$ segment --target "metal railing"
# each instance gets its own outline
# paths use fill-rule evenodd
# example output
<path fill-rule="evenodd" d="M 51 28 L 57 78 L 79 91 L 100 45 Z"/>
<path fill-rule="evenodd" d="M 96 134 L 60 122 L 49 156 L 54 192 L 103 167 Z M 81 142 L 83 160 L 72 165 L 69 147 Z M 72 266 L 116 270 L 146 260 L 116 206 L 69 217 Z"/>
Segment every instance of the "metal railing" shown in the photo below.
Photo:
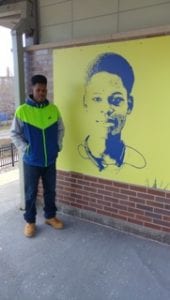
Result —
<path fill-rule="evenodd" d="M 11 143 L 11 144 L 0 146 L 0 168 L 7 166 L 14 166 L 16 162 L 18 162 L 19 157 L 18 156 L 18 152 L 14 144 Z"/>

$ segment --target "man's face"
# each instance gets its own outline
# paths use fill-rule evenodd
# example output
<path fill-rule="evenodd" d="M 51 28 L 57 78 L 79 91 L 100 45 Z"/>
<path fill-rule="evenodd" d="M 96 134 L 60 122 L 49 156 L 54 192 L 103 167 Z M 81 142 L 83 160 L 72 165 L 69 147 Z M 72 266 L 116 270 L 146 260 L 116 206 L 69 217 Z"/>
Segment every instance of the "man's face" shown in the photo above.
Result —
<path fill-rule="evenodd" d="M 107 133 L 111 133 L 113 135 L 120 133 L 125 124 L 126 120 L 126 116 L 131 112 L 132 107 L 130 103 L 132 100 L 132 98 L 128 98 L 127 90 L 126 90 L 120 77 L 116 75 L 105 72 L 101 72 L 92 76 L 92 77 L 87 85 L 85 95 L 84 102 L 87 107 L 88 111 L 96 124 L 94 126 L 98 125 L 99 130 L 105 128 Z"/>
<path fill-rule="evenodd" d="M 36 84 L 32 87 L 33 95 L 34 100 L 40 103 L 41 102 L 45 101 L 47 94 L 47 86 L 44 84 L 36 83 L 38 84 Z"/>

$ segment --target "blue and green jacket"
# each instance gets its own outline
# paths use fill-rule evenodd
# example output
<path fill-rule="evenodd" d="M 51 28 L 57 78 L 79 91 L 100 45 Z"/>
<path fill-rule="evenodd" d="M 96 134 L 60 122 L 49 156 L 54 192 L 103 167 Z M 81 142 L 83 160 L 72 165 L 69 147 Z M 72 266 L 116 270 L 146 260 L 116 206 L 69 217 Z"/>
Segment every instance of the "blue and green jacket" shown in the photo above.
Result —
<path fill-rule="evenodd" d="M 64 134 L 64 127 L 61 115 L 56 105 L 53 104 L 46 100 L 42 103 L 36 102 L 31 96 L 25 100 L 27 101 L 18 107 L 15 114 L 12 125 L 11 130 L 11 137 L 13 142 L 17 148 L 21 150 L 23 154 L 23 158 L 24 162 L 30 165 L 36 166 L 45 167 L 55 162 L 59 152 L 62 148 L 62 142 Z"/>

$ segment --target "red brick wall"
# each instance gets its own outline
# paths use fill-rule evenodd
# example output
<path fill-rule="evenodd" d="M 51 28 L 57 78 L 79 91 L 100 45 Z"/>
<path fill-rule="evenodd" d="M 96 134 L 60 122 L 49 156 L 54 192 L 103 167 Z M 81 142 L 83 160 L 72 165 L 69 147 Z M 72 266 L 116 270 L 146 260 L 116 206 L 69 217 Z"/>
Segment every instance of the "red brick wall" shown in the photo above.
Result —
<path fill-rule="evenodd" d="M 170 192 L 156 189 L 115 182 L 110 180 L 106 180 L 80 174 L 71 172 L 65 172 L 59 170 L 57 178 L 57 197 L 60 210 L 64 212 L 75 214 L 81 217 L 117 228 L 149 237 L 162 241 L 170 243 Z M 29 81 L 31 76 L 37 73 L 41 73 L 47 76 L 49 84 L 48 87 L 48 95 L 51 100 L 53 96 L 53 83 L 52 76 L 53 72 L 52 67 L 52 50 L 45 49 L 26 53 L 25 59 L 27 79 L 27 87 L 29 90 Z M 42 198 L 42 188 L 40 184 L 39 194 Z"/>
<path fill-rule="evenodd" d="M 170 232 L 170 192 L 161 191 L 159 190 L 136 186 L 93 177 L 76 173 L 60 171 L 58 173 L 58 181 L 57 185 L 58 191 L 58 198 L 61 203 L 81 209 L 92 211 L 99 214 L 114 218 L 123 220 L 132 223 L 161 231 Z"/>

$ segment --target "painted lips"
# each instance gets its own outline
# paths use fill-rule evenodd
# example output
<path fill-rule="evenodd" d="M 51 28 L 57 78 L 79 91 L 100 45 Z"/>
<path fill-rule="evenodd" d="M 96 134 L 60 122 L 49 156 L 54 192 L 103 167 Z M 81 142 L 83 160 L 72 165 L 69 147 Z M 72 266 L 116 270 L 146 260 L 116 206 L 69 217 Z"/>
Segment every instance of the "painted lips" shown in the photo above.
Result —
<path fill-rule="evenodd" d="M 102 125 L 106 127 L 110 128 L 109 127 L 113 130 L 119 131 L 120 130 L 123 128 L 126 120 L 125 116 L 121 115 L 116 115 L 111 118 L 107 118 L 106 120 L 96 120 L 97 123 L 104 124 Z"/>

